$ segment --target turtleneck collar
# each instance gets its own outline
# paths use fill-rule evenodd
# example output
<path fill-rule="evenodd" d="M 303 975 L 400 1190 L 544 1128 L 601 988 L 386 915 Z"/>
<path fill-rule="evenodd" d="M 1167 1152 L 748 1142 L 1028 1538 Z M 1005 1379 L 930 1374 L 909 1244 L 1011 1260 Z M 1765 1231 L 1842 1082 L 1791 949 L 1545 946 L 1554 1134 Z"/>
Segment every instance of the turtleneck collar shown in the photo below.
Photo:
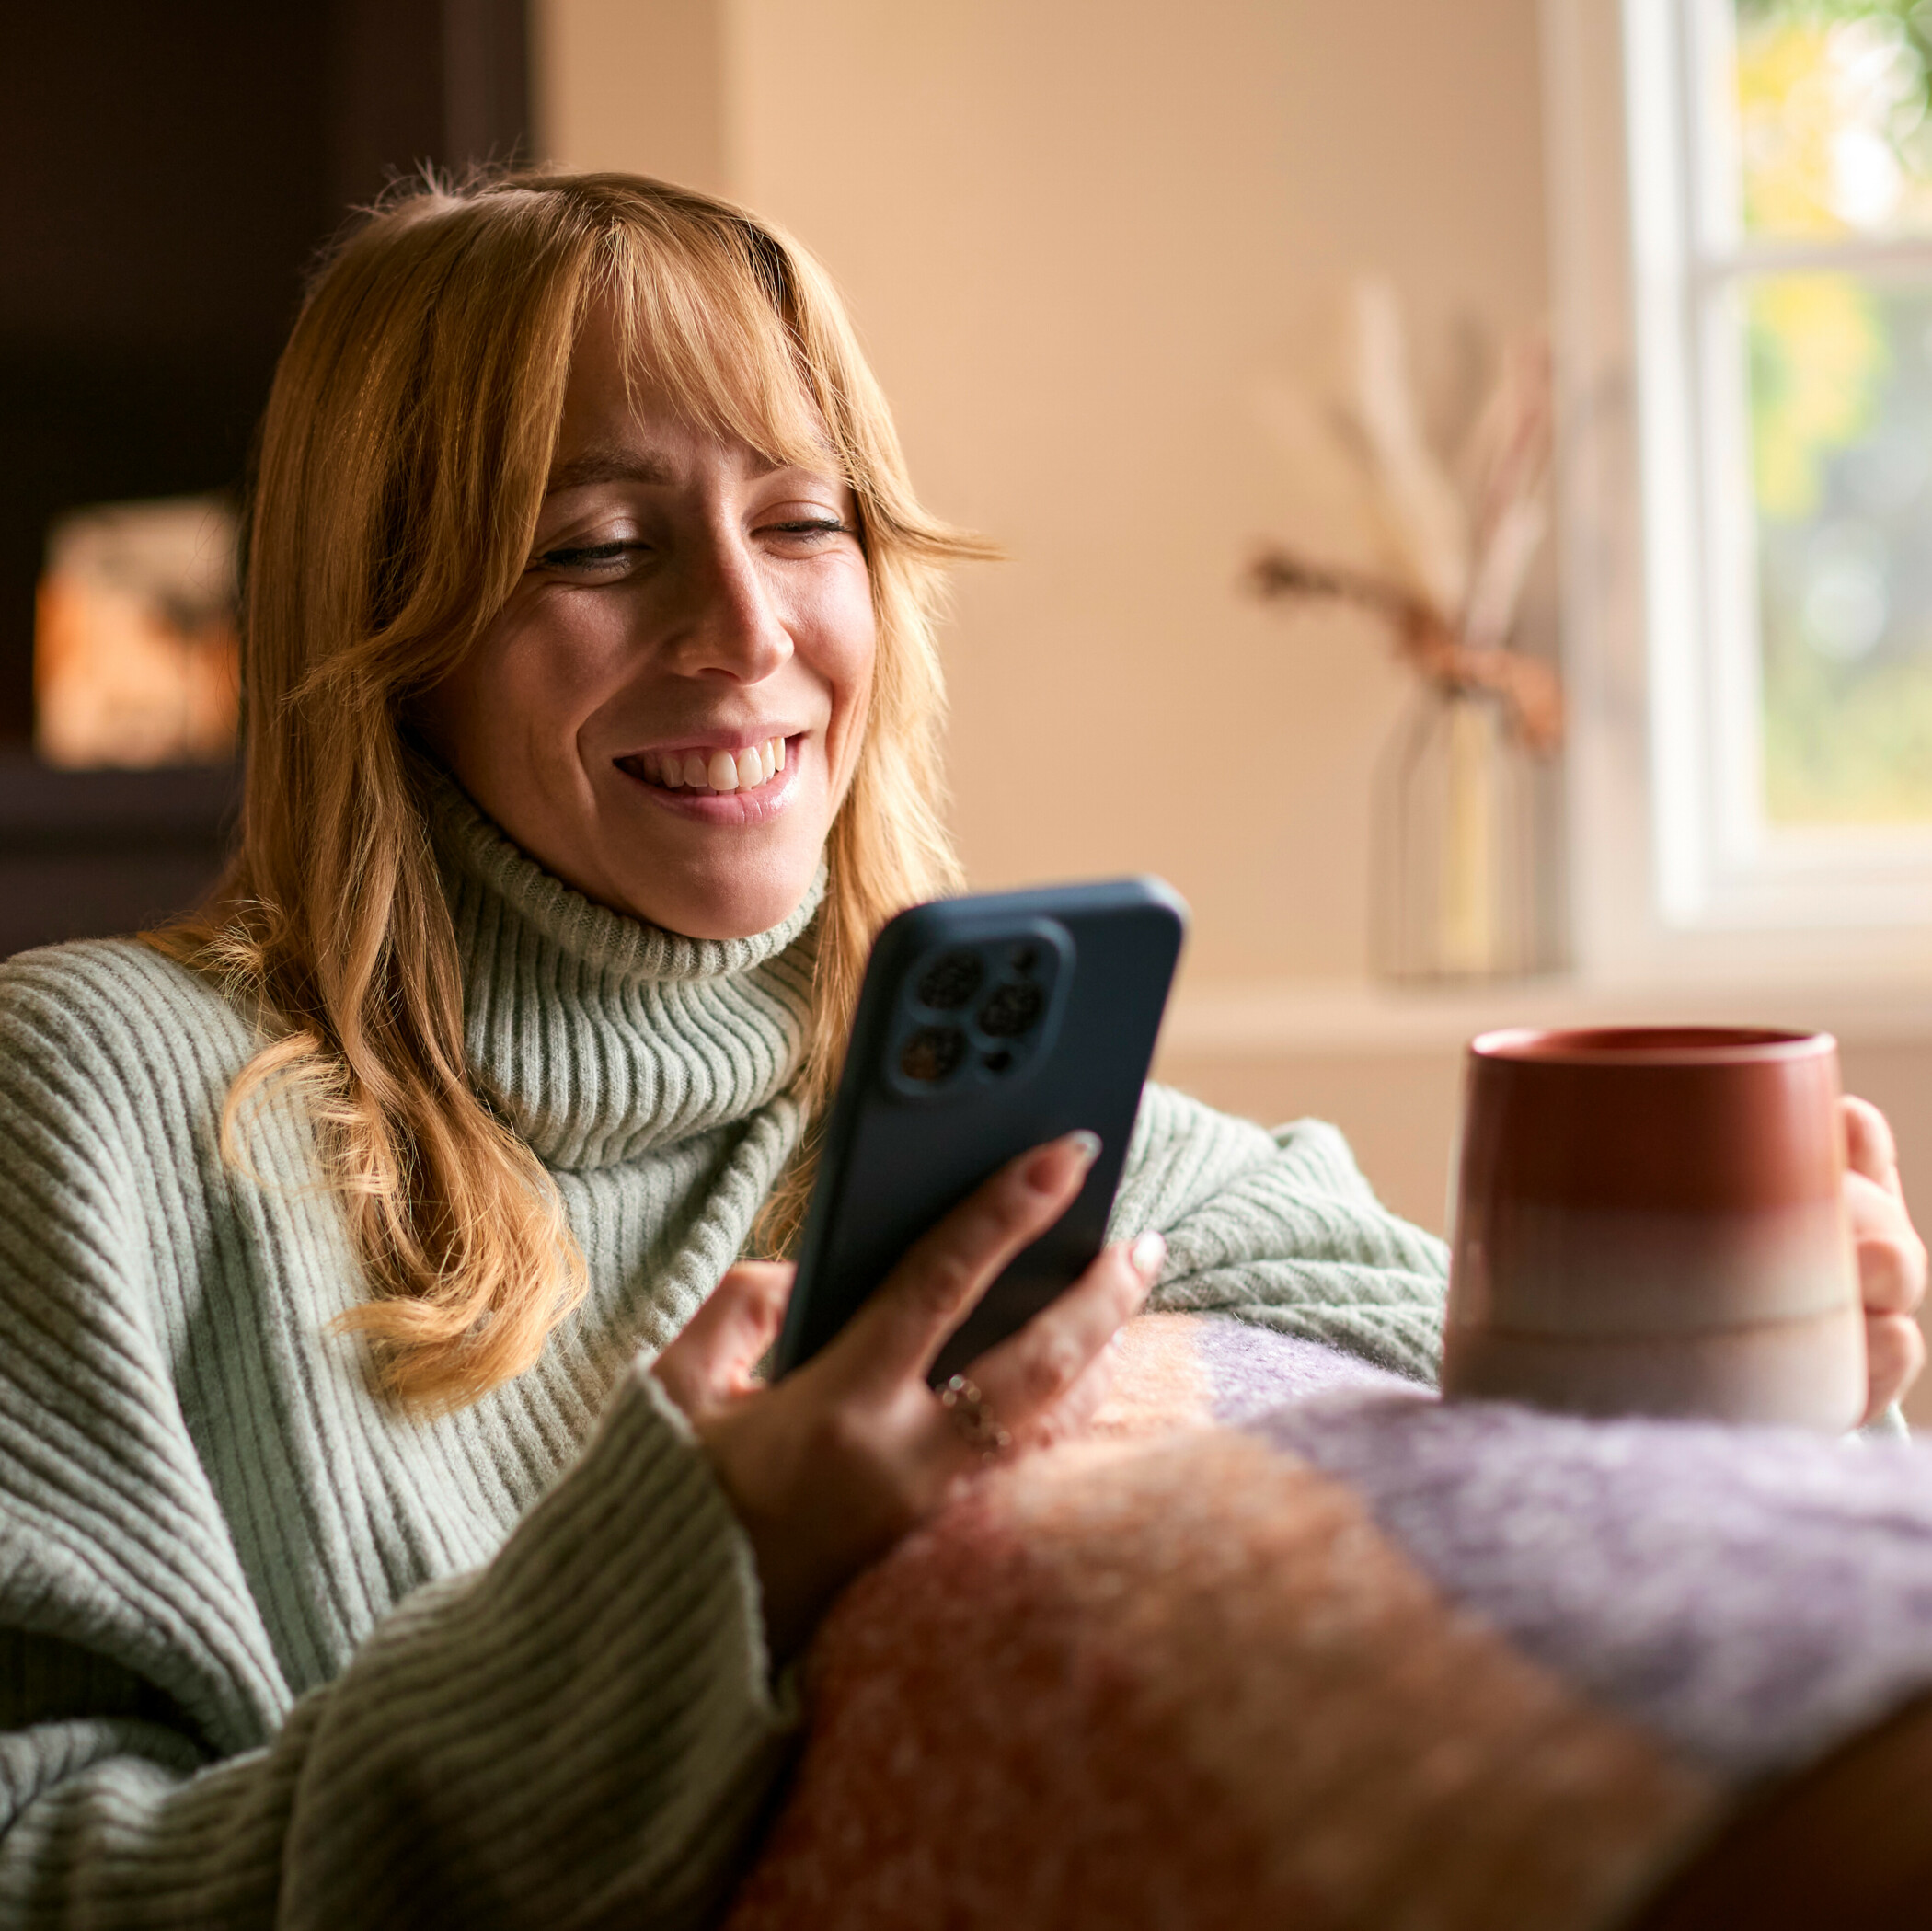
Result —
<path fill-rule="evenodd" d="M 547 1166 L 572 1170 L 610 1166 L 747 1116 L 774 1099 L 790 1082 L 805 1053 L 823 866 L 797 910 L 773 930 L 733 941 L 696 940 L 609 911 L 561 882 L 507 839 L 447 776 L 431 772 L 424 781 L 431 827 L 452 911 L 464 975 L 466 1056 L 473 1077 Z"/>

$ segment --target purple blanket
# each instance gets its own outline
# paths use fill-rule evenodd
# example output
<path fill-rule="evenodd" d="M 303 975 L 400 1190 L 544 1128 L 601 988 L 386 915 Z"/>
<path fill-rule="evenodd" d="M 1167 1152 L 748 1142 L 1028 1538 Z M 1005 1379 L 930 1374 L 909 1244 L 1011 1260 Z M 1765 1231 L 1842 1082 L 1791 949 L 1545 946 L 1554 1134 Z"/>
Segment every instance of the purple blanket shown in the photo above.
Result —
<path fill-rule="evenodd" d="M 1213 1322 L 1201 1338 L 1215 1383 L 1217 1419 L 1245 1424 L 1347 1484 L 1443 1593 L 1493 1623 L 1531 1656 L 1720 1774 L 1744 1777 L 1798 1766 L 1932 1684 L 1932 1449 L 1909 1443 L 1649 1420 L 1588 1421 L 1493 1404 L 1455 1405 L 1310 1343 Z"/>

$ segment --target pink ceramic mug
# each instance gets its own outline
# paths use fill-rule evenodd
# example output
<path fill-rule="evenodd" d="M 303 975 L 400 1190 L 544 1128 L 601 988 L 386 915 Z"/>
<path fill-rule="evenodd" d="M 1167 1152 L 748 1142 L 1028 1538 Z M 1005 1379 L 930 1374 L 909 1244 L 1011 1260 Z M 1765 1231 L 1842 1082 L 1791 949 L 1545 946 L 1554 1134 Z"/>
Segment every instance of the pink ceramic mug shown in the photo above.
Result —
<path fill-rule="evenodd" d="M 1866 1395 L 1862 1311 L 1843 1192 L 1845 1152 L 1836 1042 L 1828 1036 L 1710 1027 L 1487 1033 L 1469 1047 L 1459 1152 L 1443 1385 L 1445 1395 L 1514 1399 L 1590 1414 L 1641 1413 L 1847 1430 L 1860 1420 Z"/>

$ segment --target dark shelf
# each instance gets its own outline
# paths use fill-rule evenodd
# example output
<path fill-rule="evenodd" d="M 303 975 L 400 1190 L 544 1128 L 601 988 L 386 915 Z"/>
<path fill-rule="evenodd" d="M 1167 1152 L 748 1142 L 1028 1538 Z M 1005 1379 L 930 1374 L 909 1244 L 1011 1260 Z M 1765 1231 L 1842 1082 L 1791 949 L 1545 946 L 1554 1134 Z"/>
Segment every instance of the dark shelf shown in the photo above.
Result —
<path fill-rule="evenodd" d="M 0 753 L 0 956 L 60 940 L 132 933 L 192 906 L 219 874 L 233 829 L 239 798 L 239 767 L 178 767 L 142 771 L 72 771 L 51 768 L 17 751 Z"/>
<path fill-rule="evenodd" d="M 178 845 L 217 845 L 225 838 L 239 801 L 239 765 L 167 767 L 141 770 L 67 770 L 44 765 L 29 753 L 0 751 L 0 852 L 148 848 Z"/>

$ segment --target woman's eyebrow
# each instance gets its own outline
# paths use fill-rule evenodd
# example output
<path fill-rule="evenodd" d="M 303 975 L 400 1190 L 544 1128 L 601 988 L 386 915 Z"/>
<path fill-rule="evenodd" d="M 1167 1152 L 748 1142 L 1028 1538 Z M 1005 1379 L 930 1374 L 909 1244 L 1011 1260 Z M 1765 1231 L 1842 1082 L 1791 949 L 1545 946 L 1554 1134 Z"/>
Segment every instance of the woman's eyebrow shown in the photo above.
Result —
<path fill-rule="evenodd" d="M 546 482 L 546 496 L 572 488 L 613 482 L 625 482 L 653 486 L 670 486 L 677 481 L 677 472 L 668 461 L 647 451 L 612 447 L 592 447 L 571 457 L 552 471 Z M 761 477 L 791 467 L 806 466 L 754 452 L 746 466 L 752 477 Z"/>
<path fill-rule="evenodd" d="M 643 452 L 592 448 L 554 468 L 546 483 L 546 495 L 571 488 L 609 482 L 632 482 L 656 486 L 667 485 L 675 479 L 671 466 L 661 458 Z"/>

